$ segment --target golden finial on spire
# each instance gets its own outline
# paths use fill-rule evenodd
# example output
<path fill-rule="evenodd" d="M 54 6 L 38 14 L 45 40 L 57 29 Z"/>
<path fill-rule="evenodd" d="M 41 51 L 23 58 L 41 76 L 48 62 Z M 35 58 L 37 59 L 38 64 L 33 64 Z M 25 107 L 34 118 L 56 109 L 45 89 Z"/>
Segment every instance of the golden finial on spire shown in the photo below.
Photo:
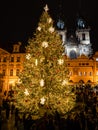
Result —
<path fill-rule="evenodd" d="M 46 13 L 49 9 L 47 3 L 44 8 L 44 9 Z"/>

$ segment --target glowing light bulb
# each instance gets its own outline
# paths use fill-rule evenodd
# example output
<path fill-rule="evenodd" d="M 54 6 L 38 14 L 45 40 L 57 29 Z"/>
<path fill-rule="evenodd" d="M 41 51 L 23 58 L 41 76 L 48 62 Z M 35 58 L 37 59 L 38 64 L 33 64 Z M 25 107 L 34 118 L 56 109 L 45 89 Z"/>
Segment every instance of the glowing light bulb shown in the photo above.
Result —
<path fill-rule="evenodd" d="M 44 41 L 43 43 L 42 41 L 42 47 L 47 48 L 48 46 L 48 42 Z"/>
<path fill-rule="evenodd" d="M 37 31 L 41 31 L 41 27 L 36 28 L 39 30 Z"/>
<path fill-rule="evenodd" d="M 27 89 L 26 88 L 24 93 L 27 97 L 29 94 L 29 93 Z"/>
<path fill-rule="evenodd" d="M 44 105 L 46 100 L 43 96 L 40 100 L 40 104 Z"/>
<path fill-rule="evenodd" d="M 62 84 L 63 86 L 66 85 L 67 81 L 66 83 L 66 80 L 63 80 Z"/>
<path fill-rule="evenodd" d="M 29 60 L 31 57 L 30 53 L 29 55 L 28 53 L 26 56 L 26 60 L 27 58 Z"/>
<path fill-rule="evenodd" d="M 42 78 L 40 81 L 40 86 L 42 86 L 43 88 L 44 84 L 44 80 Z"/>
<path fill-rule="evenodd" d="M 65 62 L 64 61 L 63 59 L 59 59 L 58 62 L 59 65 L 61 65 Z"/>
<path fill-rule="evenodd" d="M 35 63 L 36 67 L 38 64 L 38 60 L 36 58 Z"/>

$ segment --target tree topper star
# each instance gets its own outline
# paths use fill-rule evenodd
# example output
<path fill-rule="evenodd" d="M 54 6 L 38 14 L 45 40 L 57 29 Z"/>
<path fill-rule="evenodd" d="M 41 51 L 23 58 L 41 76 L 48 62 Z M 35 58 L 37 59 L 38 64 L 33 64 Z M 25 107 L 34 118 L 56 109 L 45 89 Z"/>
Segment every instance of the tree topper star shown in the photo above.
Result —
<path fill-rule="evenodd" d="M 46 13 L 49 9 L 47 3 L 46 6 L 45 5 L 44 9 Z"/>

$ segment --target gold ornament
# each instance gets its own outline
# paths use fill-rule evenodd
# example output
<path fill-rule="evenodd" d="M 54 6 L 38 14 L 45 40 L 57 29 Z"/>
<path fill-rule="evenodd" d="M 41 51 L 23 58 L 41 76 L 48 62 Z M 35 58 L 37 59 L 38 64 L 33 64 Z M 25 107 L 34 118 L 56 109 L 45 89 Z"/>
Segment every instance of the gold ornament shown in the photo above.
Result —
<path fill-rule="evenodd" d="M 42 47 L 47 48 L 48 46 L 48 42 L 44 41 L 43 43 L 42 41 Z"/>
<path fill-rule="evenodd" d="M 43 96 L 40 100 L 40 104 L 43 105 L 44 105 L 46 100 Z"/>
<path fill-rule="evenodd" d="M 59 65 L 61 65 L 65 62 L 64 61 L 63 59 L 59 59 L 58 62 Z"/>
<path fill-rule="evenodd" d="M 49 30 L 50 33 L 53 33 L 54 32 L 54 28 L 52 27 L 50 27 Z"/>

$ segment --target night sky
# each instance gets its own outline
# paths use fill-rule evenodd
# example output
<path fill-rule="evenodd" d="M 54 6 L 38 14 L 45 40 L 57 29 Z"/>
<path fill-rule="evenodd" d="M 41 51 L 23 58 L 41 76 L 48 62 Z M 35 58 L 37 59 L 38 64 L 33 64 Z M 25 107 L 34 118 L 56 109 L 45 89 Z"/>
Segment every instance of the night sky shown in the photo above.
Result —
<path fill-rule="evenodd" d="M 33 33 L 34 32 L 38 22 L 41 14 L 42 14 L 43 8 L 46 5 L 44 4 L 48 4 L 49 9 L 49 13 L 55 22 L 57 21 L 60 16 L 65 23 L 65 27 L 66 26 L 68 30 L 74 30 L 76 25 L 76 20 L 78 15 L 82 17 L 86 22 L 89 27 L 90 25 L 91 30 L 90 33 L 91 37 L 91 41 L 94 52 L 97 51 L 98 51 L 98 35 L 97 37 L 98 31 L 98 22 L 97 17 L 98 19 L 97 8 L 97 0 L 91 1 L 93 0 L 25 0 L 1 0 L 0 3 L 0 47 L 6 49 L 10 50 L 13 44 L 17 43 L 18 41 L 22 42 L 23 47 L 24 46 L 27 45 L 27 42 L 30 37 L 32 37 Z"/>

